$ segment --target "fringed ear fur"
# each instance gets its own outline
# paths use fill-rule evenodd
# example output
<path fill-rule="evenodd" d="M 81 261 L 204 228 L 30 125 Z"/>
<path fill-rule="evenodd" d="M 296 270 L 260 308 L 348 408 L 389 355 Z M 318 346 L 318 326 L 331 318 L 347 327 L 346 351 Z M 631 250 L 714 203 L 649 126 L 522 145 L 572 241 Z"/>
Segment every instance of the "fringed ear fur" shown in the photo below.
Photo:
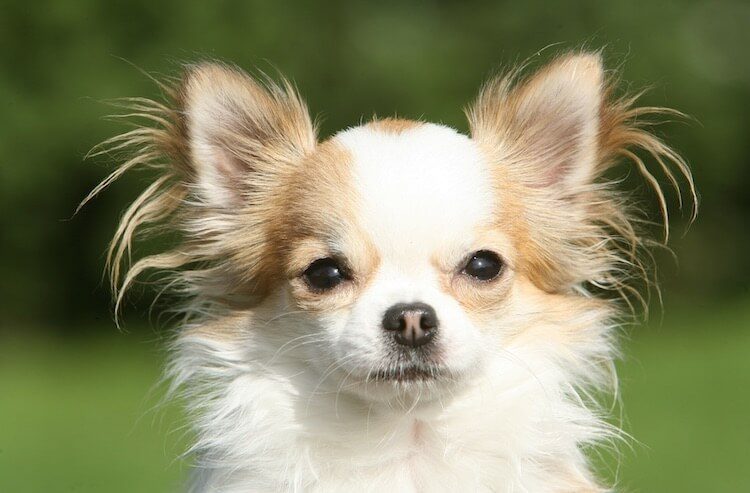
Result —
<path fill-rule="evenodd" d="M 524 177 L 528 186 L 555 186 L 572 188 L 592 181 L 597 157 L 597 140 L 600 124 L 598 116 L 601 104 L 604 74 L 599 57 L 594 54 L 562 58 L 552 63 L 524 82 L 511 90 L 507 79 L 499 79 L 489 84 L 482 93 L 474 109 L 472 120 L 472 133 L 477 138 L 502 139 L 508 155 L 522 157 L 527 173 Z"/>
<path fill-rule="evenodd" d="M 260 186 L 270 185 L 267 180 L 285 172 L 285 167 L 296 165 L 304 155 L 314 149 L 316 142 L 315 132 L 306 109 L 287 82 L 280 87 L 267 80 L 265 84 L 260 84 L 239 70 L 216 64 L 205 64 L 189 69 L 181 89 L 190 155 L 196 174 L 196 185 L 207 204 L 219 207 L 235 207 L 242 203 L 243 195 Z"/>
<path fill-rule="evenodd" d="M 660 184 L 640 156 L 649 155 L 680 193 L 677 176 L 684 177 L 693 206 L 693 218 L 697 210 L 697 198 L 691 174 L 684 160 L 649 130 L 653 123 L 649 117 L 661 114 L 680 114 L 668 109 L 635 106 L 636 97 L 614 98 L 614 78 L 607 77 L 599 53 L 564 54 L 531 76 L 524 77 L 517 71 L 493 79 L 485 85 L 475 102 L 467 111 L 472 136 L 486 152 L 500 175 L 498 187 L 524 210 L 518 211 L 519 249 L 523 250 L 526 261 L 523 269 L 535 283 L 551 292 L 595 287 L 638 296 L 632 282 L 636 278 L 648 278 L 641 247 L 651 243 L 636 225 L 649 219 L 637 215 L 611 183 L 602 177 L 621 157 L 630 160 L 654 191 L 663 213 L 665 237 L 669 229 L 666 202 Z"/>
<path fill-rule="evenodd" d="M 193 309 L 201 311 L 200 303 L 232 302 L 239 292 L 244 300 L 263 293 L 272 277 L 262 259 L 273 247 L 274 222 L 277 218 L 273 203 L 285 179 L 317 145 L 316 129 L 303 102 L 289 82 L 274 83 L 269 77 L 254 79 L 238 69 L 215 63 L 205 63 L 186 67 L 182 79 L 173 84 L 159 84 L 167 99 L 163 103 L 141 98 L 125 99 L 117 104 L 130 110 L 126 117 L 142 121 L 135 129 L 104 142 L 90 154 L 119 155 L 126 152 L 129 157 L 84 200 L 82 205 L 131 168 L 155 168 L 161 174 L 131 205 L 122 218 L 108 252 L 108 265 L 116 298 L 116 314 L 125 290 L 147 269 L 170 273 L 169 284 L 192 300 L 200 298 Z M 137 233 L 147 229 L 154 236 L 178 231 L 180 239 L 173 249 L 138 260 L 121 275 L 122 267 L 129 262 L 131 248 Z"/>

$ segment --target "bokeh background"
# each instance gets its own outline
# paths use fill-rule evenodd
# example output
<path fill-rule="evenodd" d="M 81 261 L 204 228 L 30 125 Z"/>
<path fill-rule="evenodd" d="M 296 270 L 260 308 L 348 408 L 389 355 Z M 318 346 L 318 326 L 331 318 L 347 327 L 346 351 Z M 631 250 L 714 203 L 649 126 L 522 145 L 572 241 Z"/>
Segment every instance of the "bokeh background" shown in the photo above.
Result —
<path fill-rule="evenodd" d="M 169 332 L 149 310 L 150 291 L 131 298 L 124 310 L 124 331 L 114 327 L 107 283 L 102 281 L 103 252 L 121 211 L 149 177 L 126 177 L 72 218 L 76 205 L 107 172 L 107 161 L 82 159 L 91 146 L 124 129 L 103 117 L 112 111 L 101 101 L 122 96 L 159 96 L 156 86 L 134 65 L 156 75 L 174 75 L 182 62 L 213 57 L 272 72 L 277 68 L 298 84 L 327 135 L 374 113 L 429 119 L 466 129 L 461 110 L 490 72 L 530 57 L 535 65 L 568 48 L 604 48 L 609 67 L 620 67 L 626 88 L 651 88 L 642 102 L 678 108 L 693 118 L 658 128 L 690 161 L 701 196 L 701 213 L 690 231 L 677 211 L 672 247 L 679 261 L 664 253 L 657 256 L 664 295 L 664 310 L 655 307 L 648 324 L 628 328 L 621 369 L 625 429 L 636 438 L 619 451 L 620 466 L 610 453 L 602 456 L 602 471 L 625 491 L 750 492 L 750 282 L 750 56 L 750 3 L 740 0 L 682 1 L 474 2 L 336 1 L 320 2 L 68 0 L 64 2 L 5 0 L 0 17 L 0 491 L 158 492 L 178 490 L 188 471 L 187 460 L 177 458 L 186 441 L 181 414 L 174 405 L 158 406 L 161 390 L 155 386 L 164 357 L 163 341 Z"/>

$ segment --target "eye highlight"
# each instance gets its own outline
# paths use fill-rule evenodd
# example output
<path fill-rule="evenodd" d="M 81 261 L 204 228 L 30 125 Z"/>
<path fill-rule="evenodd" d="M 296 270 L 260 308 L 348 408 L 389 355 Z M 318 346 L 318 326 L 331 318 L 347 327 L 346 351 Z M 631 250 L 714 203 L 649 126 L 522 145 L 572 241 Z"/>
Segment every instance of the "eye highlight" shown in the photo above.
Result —
<path fill-rule="evenodd" d="M 348 278 L 342 266 L 334 258 L 321 258 L 311 263 L 302 275 L 308 286 L 317 291 L 326 291 L 334 288 Z"/>
<path fill-rule="evenodd" d="M 503 268 L 503 262 L 499 255 L 488 250 L 481 250 L 474 253 L 461 272 L 477 280 L 484 281 L 490 281 L 497 277 L 501 272 Z"/>

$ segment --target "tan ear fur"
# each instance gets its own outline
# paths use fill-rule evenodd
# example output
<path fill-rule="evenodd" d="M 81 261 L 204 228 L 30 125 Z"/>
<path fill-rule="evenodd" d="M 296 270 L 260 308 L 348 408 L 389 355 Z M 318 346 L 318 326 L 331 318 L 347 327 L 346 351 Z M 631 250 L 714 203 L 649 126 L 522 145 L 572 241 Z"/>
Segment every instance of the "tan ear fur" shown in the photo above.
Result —
<path fill-rule="evenodd" d="M 524 178 L 529 186 L 547 186 L 574 187 L 584 185 L 593 179 L 597 156 L 597 142 L 600 125 L 599 114 L 604 88 L 604 75 L 601 58 L 598 54 L 583 54 L 559 58 L 526 79 L 511 87 L 514 81 L 507 78 L 495 79 L 484 88 L 471 111 L 472 134 L 475 138 L 494 141 L 496 145 L 504 145 L 507 156 L 521 156 L 526 173 Z"/>
<path fill-rule="evenodd" d="M 266 173 L 273 175 L 284 172 L 284 166 L 295 165 L 300 159 L 314 149 L 316 144 L 316 133 L 306 108 L 288 83 L 280 87 L 268 80 L 263 83 L 255 80 L 237 69 L 213 63 L 191 67 L 185 76 L 181 89 L 191 160 L 197 175 L 196 180 L 205 199 L 213 205 L 231 207 L 241 203 L 243 194 Z"/>
<path fill-rule="evenodd" d="M 173 83 L 159 84 L 166 99 L 162 102 L 130 97 L 117 104 L 130 110 L 126 116 L 139 121 L 137 128 L 103 142 L 91 154 L 124 155 L 128 157 L 83 201 L 86 202 L 127 171 L 134 168 L 152 168 L 159 175 L 126 210 L 110 245 L 108 267 L 118 310 L 125 292 L 140 274 L 153 270 L 167 277 L 168 286 L 187 298 L 191 305 L 187 313 L 197 313 L 207 307 L 252 302 L 267 291 L 274 276 L 262 260 L 274 247 L 275 222 L 279 220 L 275 207 L 276 193 L 307 154 L 316 148 L 316 131 L 303 101 L 287 80 L 277 84 L 267 77 L 257 80 L 235 68 L 215 63 L 205 63 L 186 67 L 182 78 Z M 129 264 L 133 242 L 139 232 L 146 232 L 172 247 Z"/>
<path fill-rule="evenodd" d="M 564 54 L 531 76 L 523 77 L 519 70 L 490 80 L 467 111 L 472 136 L 479 144 L 496 170 L 497 188 L 508 208 L 498 220 L 512 227 L 518 248 L 524 260 L 520 268 L 537 285 L 548 291 L 565 291 L 575 289 L 603 289 L 638 298 L 638 279 L 647 278 L 647 246 L 653 242 L 639 225 L 653 220 L 638 214 L 614 183 L 606 180 L 603 175 L 623 158 L 635 166 L 655 193 L 663 213 L 665 233 L 669 230 L 666 202 L 660 184 L 643 159 L 649 155 L 667 179 L 679 190 L 677 177 L 681 176 L 687 184 L 689 197 L 698 204 L 690 170 L 681 157 L 649 131 L 653 116 L 677 113 L 667 109 L 635 107 L 636 97 L 614 98 L 614 78 L 605 76 L 599 53 Z"/>

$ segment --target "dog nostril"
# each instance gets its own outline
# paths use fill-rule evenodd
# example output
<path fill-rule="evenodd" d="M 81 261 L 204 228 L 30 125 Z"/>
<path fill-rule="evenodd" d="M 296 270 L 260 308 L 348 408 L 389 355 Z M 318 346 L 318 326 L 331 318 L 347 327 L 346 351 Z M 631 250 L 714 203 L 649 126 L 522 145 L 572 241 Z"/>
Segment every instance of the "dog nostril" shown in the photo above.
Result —
<path fill-rule="evenodd" d="M 386 330 L 399 330 L 405 322 L 403 318 L 403 311 L 399 310 L 393 310 L 397 307 L 392 307 L 391 309 L 387 310 L 384 316 L 382 324 Z"/>
<path fill-rule="evenodd" d="M 401 303 L 395 305 L 388 309 L 384 315 L 382 324 L 384 329 L 392 331 L 395 341 L 400 344 L 411 347 L 416 347 L 424 345 L 432 340 L 438 327 L 438 322 L 436 314 L 432 307 L 423 303 Z"/>
<path fill-rule="evenodd" d="M 436 314 L 430 306 L 429 309 L 423 312 L 422 313 L 420 319 L 420 325 L 422 329 L 427 330 L 434 329 L 438 326 Z"/>

